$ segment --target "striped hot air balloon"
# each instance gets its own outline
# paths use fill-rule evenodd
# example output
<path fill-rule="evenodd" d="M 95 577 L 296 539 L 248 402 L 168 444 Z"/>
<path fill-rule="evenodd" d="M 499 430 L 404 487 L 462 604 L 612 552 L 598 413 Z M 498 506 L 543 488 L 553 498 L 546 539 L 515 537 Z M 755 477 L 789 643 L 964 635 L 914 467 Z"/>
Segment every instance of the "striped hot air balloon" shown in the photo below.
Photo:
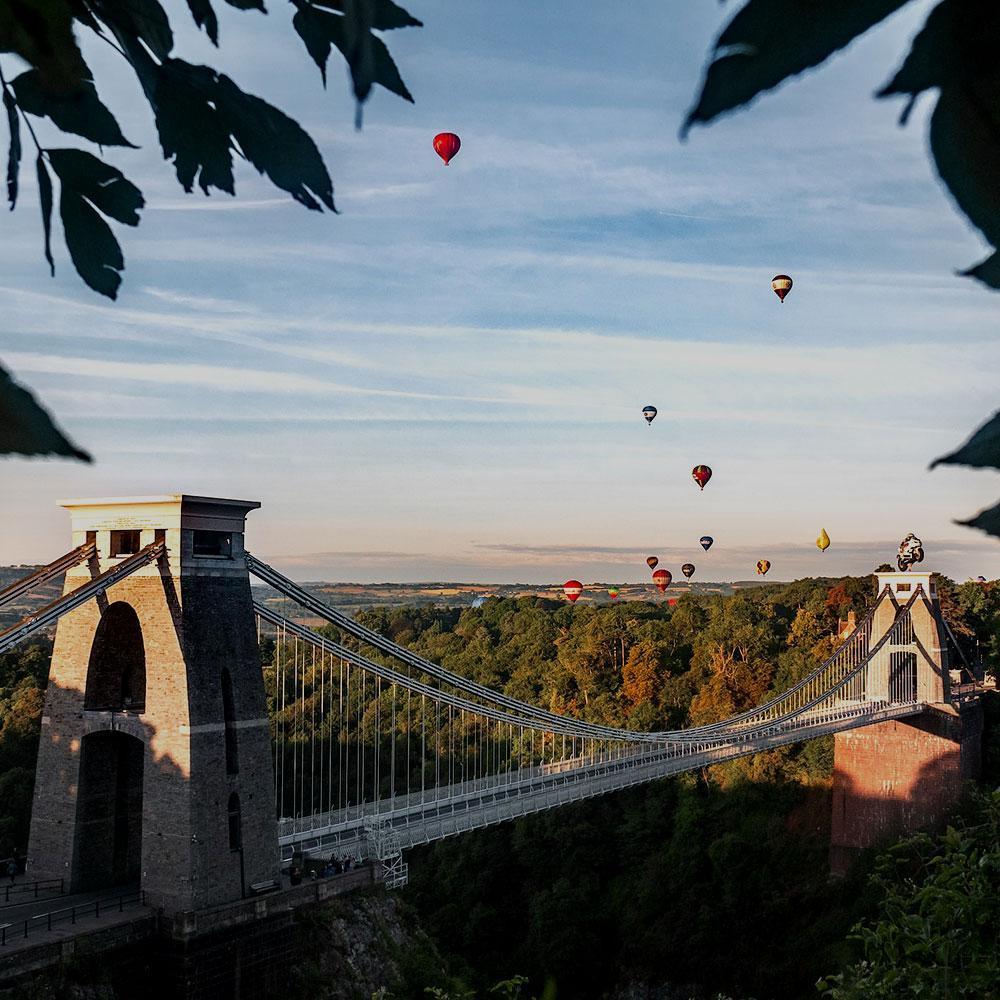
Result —
<path fill-rule="evenodd" d="M 771 287 L 782 303 L 793 286 L 793 281 L 790 276 L 783 274 L 778 274 L 772 280 Z"/>
<path fill-rule="evenodd" d="M 583 592 L 583 585 L 579 581 L 570 579 L 565 583 L 563 589 L 565 595 L 570 602 L 575 603 Z"/>
<path fill-rule="evenodd" d="M 660 569 L 653 573 L 652 578 L 654 583 L 661 593 L 664 593 L 672 580 L 672 575 L 668 570 Z"/>
<path fill-rule="evenodd" d="M 609 597 L 613 600 L 617 600 L 620 594 L 619 588 L 615 587 L 610 587 L 607 592 Z"/>

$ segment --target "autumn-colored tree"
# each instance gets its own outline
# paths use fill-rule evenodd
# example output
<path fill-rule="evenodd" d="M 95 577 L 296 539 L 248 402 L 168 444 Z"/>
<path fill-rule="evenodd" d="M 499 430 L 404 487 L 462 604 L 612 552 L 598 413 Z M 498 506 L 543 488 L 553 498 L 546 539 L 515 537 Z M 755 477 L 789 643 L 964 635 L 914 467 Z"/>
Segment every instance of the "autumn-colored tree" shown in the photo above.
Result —
<path fill-rule="evenodd" d="M 621 696 L 627 705 L 634 708 L 644 703 L 653 703 L 657 698 L 660 689 L 663 670 L 663 660 L 661 650 L 651 641 L 643 641 L 633 646 L 629 653 L 622 674 Z"/>
<path fill-rule="evenodd" d="M 722 720 L 756 705 L 763 701 L 770 687 L 774 674 L 774 667 L 768 661 L 751 656 L 742 648 L 730 649 L 721 644 L 715 649 L 710 662 L 710 677 L 692 701 L 690 709 L 690 718 L 693 725 L 702 725 Z"/>

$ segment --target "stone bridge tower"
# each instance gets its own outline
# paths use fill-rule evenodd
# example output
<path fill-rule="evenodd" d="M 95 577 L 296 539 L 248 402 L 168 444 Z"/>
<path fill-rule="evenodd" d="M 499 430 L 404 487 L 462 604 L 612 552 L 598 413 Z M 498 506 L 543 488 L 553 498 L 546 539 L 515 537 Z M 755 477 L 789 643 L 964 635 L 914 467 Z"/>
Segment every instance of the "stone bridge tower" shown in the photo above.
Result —
<path fill-rule="evenodd" d="M 889 703 L 922 702 L 922 713 L 839 732 L 834 735 L 834 763 L 830 861 L 833 874 L 845 874 L 860 851 L 880 845 L 909 832 L 936 826 L 960 800 L 964 781 L 978 776 L 981 755 L 982 709 L 977 699 L 960 701 L 952 697 L 949 645 L 931 572 L 877 573 L 879 594 L 888 586 L 893 600 L 881 602 L 871 626 L 868 648 L 872 650 L 893 625 L 897 612 L 921 587 L 923 592 L 912 605 L 909 623 L 873 657 L 867 669 L 865 697 Z"/>
<path fill-rule="evenodd" d="M 72 891 L 140 883 L 150 903 L 172 913 L 241 898 L 253 882 L 275 877 L 278 857 L 269 730 L 248 573 L 243 559 L 245 518 L 257 502 L 181 495 L 66 501 L 72 517 L 73 546 L 96 540 L 97 558 L 68 572 L 64 588 L 68 592 L 153 541 L 164 540 L 167 553 L 58 621 L 44 707 L 28 856 L 31 878 L 63 877 Z"/>

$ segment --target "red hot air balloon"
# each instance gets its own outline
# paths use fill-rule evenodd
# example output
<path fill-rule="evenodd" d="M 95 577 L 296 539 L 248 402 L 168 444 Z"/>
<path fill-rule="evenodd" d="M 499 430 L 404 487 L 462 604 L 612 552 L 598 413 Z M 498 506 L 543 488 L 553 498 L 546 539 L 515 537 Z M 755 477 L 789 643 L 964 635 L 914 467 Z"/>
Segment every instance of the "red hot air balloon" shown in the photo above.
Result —
<path fill-rule="evenodd" d="M 580 596 L 583 590 L 583 586 L 578 580 L 568 580 L 563 587 L 565 595 L 570 602 L 575 603 Z"/>
<path fill-rule="evenodd" d="M 666 570 L 660 569 L 653 573 L 652 578 L 654 583 L 661 593 L 664 593 L 672 580 L 672 574 Z"/>
<path fill-rule="evenodd" d="M 457 154 L 461 146 L 461 142 L 460 138 L 457 134 L 450 132 L 443 132 L 438 134 L 434 137 L 433 144 L 434 149 L 447 166 L 452 158 Z"/>
<path fill-rule="evenodd" d="M 655 569 L 658 564 L 658 557 L 654 556 L 649 556 L 646 561 L 648 566 L 651 570 Z"/>
<path fill-rule="evenodd" d="M 667 600 L 668 606 L 674 607 L 678 602 L 678 599 L 676 598 L 672 598 Z"/>
<path fill-rule="evenodd" d="M 757 562 L 756 569 L 757 574 L 763 576 L 767 574 L 771 566 L 770 560 L 762 559 Z"/>
<path fill-rule="evenodd" d="M 773 290 L 778 297 L 782 304 L 785 298 L 790 291 L 793 285 L 793 281 L 791 277 L 783 274 L 778 274 L 772 280 L 771 285 Z"/>
<path fill-rule="evenodd" d="M 692 471 L 692 476 L 694 480 L 703 491 L 713 474 L 711 468 L 705 465 L 701 464 L 694 467 Z"/>

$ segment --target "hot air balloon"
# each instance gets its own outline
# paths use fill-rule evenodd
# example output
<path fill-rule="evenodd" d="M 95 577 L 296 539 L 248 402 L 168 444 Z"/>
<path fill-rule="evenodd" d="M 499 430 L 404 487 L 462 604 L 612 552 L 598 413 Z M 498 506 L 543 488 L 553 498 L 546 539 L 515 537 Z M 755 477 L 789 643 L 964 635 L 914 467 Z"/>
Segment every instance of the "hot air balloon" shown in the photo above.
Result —
<path fill-rule="evenodd" d="M 678 599 L 676 598 L 671 598 L 667 600 L 668 606 L 672 607 L 676 605 L 678 603 Z"/>
<path fill-rule="evenodd" d="M 756 565 L 756 571 L 758 575 L 766 575 L 772 565 L 768 559 L 760 559 Z"/>
<path fill-rule="evenodd" d="M 976 581 L 978 583 L 983 584 L 987 583 L 987 579 L 984 576 L 980 575 L 981 576 L 977 576 Z"/>
<path fill-rule="evenodd" d="M 654 556 L 648 556 L 646 562 L 650 569 L 654 570 L 658 564 L 658 557 Z"/>
<path fill-rule="evenodd" d="M 648 424 L 651 424 L 657 415 L 657 408 L 651 405 L 647 405 L 642 409 L 642 414 Z"/>
<path fill-rule="evenodd" d="M 682 565 L 681 570 L 685 578 L 690 579 L 695 572 L 696 568 L 694 564 L 686 563 Z"/>
<path fill-rule="evenodd" d="M 829 537 L 825 529 L 821 529 L 820 535 L 816 538 L 816 544 L 819 549 L 824 552 L 830 546 L 831 542 Z"/>
<path fill-rule="evenodd" d="M 460 138 L 457 134 L 450 132 L 443 132 L 438 134 L 434 137 L 433 144 L 434 149 L 447 166 L 452 158 L 457 154 L 461 146 L 461 142 Z"/>
<path fill-rule="evenodd" d="M 692 471 L 692 476 L 694 480 L 699 486 L 702 491 L 711 478 L 713 473 L 710 467 L 701 464 L 694 467 Z"/>
<path fill-rule="evenodd" d="M 660 569 L 653 573 L 652 578 L 654 583 L 661 593 L 664 593 L 672 580 L 672 574 L 666 570 Z"/>
<path fill-rule="evenodd" d="M 791 277 L 783 274 L 778 274 L 772 280 L 771 287 L 782 303 L 792 287 L 793 281 Z"/>
<path fill-rule="evenodd" d="M 712 536 L 706 536 L 708 535 L 700 537 L 700 543 L 704 550 L 707 551 L 713 546 L 714 540 Z"/>
<path fill-rule="evenodd" d="M 607 592 L 609 596 L 612 600 L 618 599 L 620 592 L 619 588 L 615 587 L 610 587 Z"/>
<path fill-rule="evenodd" d="M 578 580 L 568 580 L 563 587 L 565 595 L 570 602 L 575 603 L 580 596 L 583 590 L 583 586 Z"/>

